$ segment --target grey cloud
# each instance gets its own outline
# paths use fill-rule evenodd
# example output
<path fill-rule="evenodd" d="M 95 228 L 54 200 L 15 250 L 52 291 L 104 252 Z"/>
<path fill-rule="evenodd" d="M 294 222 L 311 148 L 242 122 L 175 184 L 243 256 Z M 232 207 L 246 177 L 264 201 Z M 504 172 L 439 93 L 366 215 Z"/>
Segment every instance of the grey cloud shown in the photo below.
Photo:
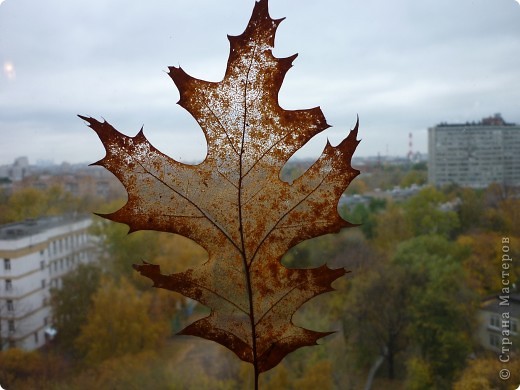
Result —
<path fill-rule="evenodd" d="M 520 122 L 520 47 L 520 7 L 512 0 L 481 1 L 469 0 L 402 0 L 389 2 L 382 0 L 315 1 L 269 0 L 272 17 L 288 17 L 279 28 L 274 52 L 277 57 L 300 53 L 283 86 L 279 99 L 285 108 L 294 109 L 320 105 L 333 127 L 306 148 L 307 155 L 319 153 L 326 137 L 338 141 L 353 124 L 358 113 L 361 119 L 361 154 L 384 153 L 387 145 L 391 153 L 406 153 L 408 132 L 417 133 L 416 148 L 425 151 L 425 128 L 444 120 L 476 120 L 500 110 L 506 120 Z M 0 164 L 11 162 L 13 154 L 32 156 L 24 137 L 39 139 L 42 145 L 60 138 L 66 139 L 67 149 L 52 148 L 53 159 L 91 160 L 92 150 L 98 156 L 102 151 L 101 146 L 75 115 L 79 113 L 106 118 L 123 132 L 134 134 L 143 123 L 146 133 L 160 149 L 187 161 L 192 153 L 203 154 L 203 138 L 193 119 L 175 103 L 179 93 L 165 72 L 169 65 L 180 65 L 193 76 L 216 81 L 223 76 L 229 48 L 225 34 L 237 35 L 242 32 L 251 13 L 253 1 L 230 0 L 223 3 L 210 0 L 160 0 L 136 2 L 117 0 L 40 1 L 18 0 L 5 2 L 0 8 L 0 64 L 11 60 L 17 73 L 14 81 L 0 74 L 0 134 L 10 134 L 9 144 L 3 143 Z M 81 147 L 74 148 L 71 134 L 78 138 Z"/>

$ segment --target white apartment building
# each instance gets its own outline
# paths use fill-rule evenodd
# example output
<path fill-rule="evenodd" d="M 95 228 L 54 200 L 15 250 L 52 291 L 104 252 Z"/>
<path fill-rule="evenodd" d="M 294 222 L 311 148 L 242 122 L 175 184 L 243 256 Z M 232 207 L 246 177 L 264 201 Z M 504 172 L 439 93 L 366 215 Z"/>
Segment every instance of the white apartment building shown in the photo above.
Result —
<path fill-rule="evenodd" d="M 50 305 L 50 288 L 61 287 L 61 278 L 78 264 L 95 260 L 94 246 L 88 229 L 92 223 L 92 218 L 84 216 L 62 216 L 60 217 L 49 217 L 4 225 L 0 226 L 0 350 L 17 347 L 26 350 L 33 350 L 44 345 L 47 338 L 53 335 L 51 306 Z"/>
<path fill-rule="evenodd" d="M 479 324 L 477 336 L 480 343 L 486 349 L 491 350 L 497 353 L 503 353 L 502 346 L 518 351 L 519 346 L 515 344 L 520 331 L 520 293 L 516 293 L 506 294 L 490 297 L 483 301 L 479 313 Z M 507 339 L 514 340 L 512 345 L 507 345 L 503 342 Z"/>
<path fill-rule="evenodd" d="M 516 187 L 520 186 L 520 125 L 505 122 L 498 113 L 477 123 L 454 124 L 442 123 L 428 130 L 428 151 L 429 155 L 428 172 L 429 183 L 436 186 L 441 186 L 451 184 L 457 184 L 463 187 L 484 188 L 493 183 Z"/>

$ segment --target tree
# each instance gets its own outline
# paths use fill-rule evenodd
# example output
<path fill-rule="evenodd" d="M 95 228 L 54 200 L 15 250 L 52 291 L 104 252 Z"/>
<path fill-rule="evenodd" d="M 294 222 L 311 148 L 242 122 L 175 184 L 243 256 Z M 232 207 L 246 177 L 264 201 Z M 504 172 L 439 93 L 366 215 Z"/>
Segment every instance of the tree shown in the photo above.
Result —
<path fill-rule="evenodd" d="M 9 210 L 8 201 L 9 197 L 7 192 L 4 188 L 0 187 L 0 224 L 4 224 L 9 222 L 8 215 Z"/>
<path fill-rule="evenodd" d="M 56 185 L 44 190 L 29 187 L 20 189 L 9 195 L 0 191 L 0 223 L 4 223 L 20 221 L 48 216 L 67 214 L 78 212 L 85 212 L 92 209 L 97 201 L 88 198 L 80 199 L 72 195 L 70 192 L 64 191 L 62 187 Z"/>
<path fill-rule="evenodd" d="M 413 185 L 422 185 L 426 184 L 427 180 L 427 172 L 423 170 L 419 170 L 413 169 L 409 171 L 408 171 L 402 178 L 400 182 L 400 187 L 405 188 L 409 187 Z"/>
<path fill-rule="evenodd" d="M 189 267 L 201 263 L 207 259 L 207 252 L 193 241 L 178 235 L 154 231 L 140 231 L 128 234 L 128 227 L 124 225 L 97 219 L 92 230 L 93 234 L 100 238 L 101 254 L 101 263 L 108 272 L 115 276 L 122 275 L 133 281 L 138 288 L 148 288 L 149 282 L 142 278 L 134 279 L 136 274 L 131 265 L 143 261 L 152 261 L 171 273 L 185 270 Z"/>
<path fill-rule="evenodd" d="M 404 205 L 405 212 L 414 236 L 429 234 L 434 234 L 446 237 L 450 237 L 451 235 L 459 225 L 458 217 L 455 211 L 446 211 L 441 209 L 441 205 L 448 201 L 445 195 L 433 187 L 426 187 L 417 194 L 409 199 Z"/>
<path fill-rule="evenodd" d="M 496 293 L 500 291 L 502 287 L 502 280 L 500 271 L 502 268 L 502 235 L 492 232 L 483 232 L 459 236 L 456 242 L 461 246 L 465 247 L 468 251 L 468 255 L 464 260 L 463 265 L 469 276 L 469 280 L 472 286 L 482 297 Z M 510 275 L 510 280 L 515 281 L 520 273 L 520 268 L 514 261 L 509 269 Z M 512 240 L 508 246 L 513 253 L 507 253 L 512 258 L 516 258 L 517 248 L 517 240 Z"/>
<path fill-rule="evenodd" d="M 377 214 L 376 218 L 375 235 L 372 241 L 375 247 L 379 249 L 384 253 L 390 254 L 394 252 L 398 244 L 403 241 L 413 237 L 414 232 L 409 219 L 403 208 L 394 203 L 390 203 L 384 212 Z"/>
<path fill-rule="evenodd" d="M 355 178 L 357 179 L 353 181 L 349 187 L 346 192 L 348 194 L 363 194 L 369 191 L 368 185 L 367 184 L 364 180 L 360 178 Z"/>
<path fill-rule="evenodd" d="M 45 201 L 45 215 L 54 215 L 67 214 L 81 211 L 80 207 L 81 201 L 80 199 L 74 196 L 69 192 L 64 190 L 61 186 L 56 185 L 51 187 L 44 192 Z"/>
<path fill-rule="evenodd" d="M 9 222 L 20 221 L 32 218 L 38 218 L 45 215 L 46 207 L 46 199 L 45 195 L 42 191 L 32 188 L 27 188 L 18 191 L 10 196 L 8 200 L 7 215 L 7 221 Z"/>
<path fill-rule="evenodd" d="M 471 351 L 474 320 L 478 301 L 469 286 L 462 262 L 467 253 L 465 249 L 441 236 L 424 235 L 407 240 L 400 244 L 388 263 L 381 261 L 363 274 L 355 276 L 347 294 L 343 324 L 349 353 L 354 355 L 359 365 L 367 370 L 371 367 L 367 388 L 379 367 L 384 362 L 387 368 L 387 376 L 394 379 L 396 364 L 408 368 L 408 387 L 415 389 L 447 388 L 464 366 L 467 357 Z"/>
<path fill-rule="evenodd" d="M 287 390 L 291 389 L 291 380 L 289 377 L 290 374 L 284 363 L 282 363 L 276 367 L 263 378 L 263 383 L 267 382 L 266 388 L 279 389 L 287 389 Z M 248 388 L 252 386 L 247 386 Z M 246 386 L 243 387 L 246 388 Z"/>
<path fill-rule="evenodd" d="M 295 380 L 292 388 L 300 390 L 313 390 L 317 389 L 328 390 L 332 390 L 334 386 L 332 378 L 332 365 L 330 360 L 325 359 L 317 362 L 311 366 L 307 369 L 303 376 Z"/>
<path fill-rule="evenodd" d="M 508 198 L 499 203 L 497 213 L 502 222 L 501 227 L 500 233 L 511 236 L 520 237 L 520 199 L 516 198 Z"/>
<path fill-rule="evenodd" d="M 51 289 L 51 304 L 53 309 L 54 325 L 57 331 L 57 342 L 63 349 L 69 352 L 75 352 L 74 347 L 74 340 L 79 336 L 81 328 L 87 321 L 87 316 L 92 304 L 93 296 L 98 288 L 100 283 L 101 273 L 99 266 L 92 264 L 79 264 L 77 268 L 62 278 L 62 287 L 59 289 Z"/>
<path fill-rule="evenodd" d="M 100 238 L 101 255 L 100 262 L 104 269 L 115 277 L 120 276 L 124 276 L 131 280 L 133 273 L 132 264 L 139 261 L 155 257 L 158 251 L 158 248 L 156 240 L 159 233 L 144 231 L 138 232 L 128 235 L 128 227 L 124 225 L 96 219 L 92 232 Z"/>
<path fill-rule="evenodd" d="M 410 315 L 409 335 L 418 349 L 420 361 L 427 365 L 436 387 L 444 388 L 452 382 L 464 366 L 472 345 L 471 337 L 474 330 L 474 319 L 478 304 L 477 298 L 470 288 L 462 264 L 465 251 L 457 245 L 440 236 L 421 236 L 407 241 L 400 245 L 393 259 L 393 264 L 407 271 L 410 301 L 408 307 Z"/>
<path fill-rule="evenodd" d="M 332 255 L 333 256 L 332 261 L 327 263 L 332 267 L 343 267 L 349 270 L 354 274 L 360 272 L 377 263 L 379 259 L 379 255 L 368 240 L 364 236 L 360 230 L 356 229 L 343 233 L 341 233 L 336 236 L 337 240 L 332 243 L 332 246 L 335 251 Z"/>
<path fill-rule="evenodd" d="M 84 370 L 78 375 L 61 382 L 56 388 L 70 389 L 144 389 L 153 388 L 178 390 L 184 388 L 181 386 L 168 386 L 172 382 L 169 364 L 165 364 L 163 359 L 154 351 L 147 350 L 139 353 L 125 355 L 107 359 L 94 367 L 90 367 Z"/>
<path fill-rule="evenodd" d="M 435 381 L 433 377 L 432 371 L 429 363 L 423 359 L 419 357 L 413 357 L 408 360 L 407 366 L 406 390 L 428 390 L 437 388 Z"/>
<path fill-rule="evenodd" d="M 499 375 L 500 371 L 505 368 L 504 364 L 499 361 L 496 356 L 480 358 L 470 361 L 460 377 L 454 384 L 453 390 L 486 390 L 490 389 L 501 390 L 510 390 L 515 389 L 520 382 L 520 360 L 516 359 L 506 366 L 512 376 L 506 380 L 501 379 Z"/>
<path fill-rule="evenodd" d="M 99 288 L 93 297 L 93 305 L 89 311 L 87 321 L 81 329 L 81 333 L 76 340 L 76 347 L 85 354 L 87 363 L 98 363 L 110 358 L 136 353 L 159 346 L 164 340 L 168 332 L 168 326 L 165 322 L 153 320 L 149 313 L 151 298 L 150 293 L 140 293 L 134 286 L 124 279 L 120 279 L 119 283 L 109 279 L 102 279 Z"/>
<path fill-rule="evenodd" d="M 372 198 L 368 204 L 369 205 L 361 204 L 357 204 L 350 212 L 348 206 L 344 205 L 340 210 L 340 213 L 343 218 L 353 223 L 360 224 L 360 228 L 368 240 L 374 238 L 376 225 L 376 214 L 386 208 L 386 200 L 382 199 Z"/>
<path fill-rule="evenodd" d="M 343 320 L 343 330 L 346 341 L 347 347 L 356 357 L 356 361 L 362 366 L 366 367 L 374 366 L 374 372 L 380 367 L 376 363 L 381 358 L 386 362 L 388 379 L 395 379 L 395 365 L 397 355 L 407 347 L 406 331 L 410 321 L 408 313 L 408 286 L 404 270 L 385 264 L 380 264 L 365 273 L 354 278 L 350 286 L 345 305 Z"/>
<path fill-rule="evenodd" d="M 52 354 L 43 354 L 37 351 L 26 352 L 19 349 L 10 349 L 0 353 L 0 385 L 7 389 L 17 389 L 26 390 L 40 388 L 52 388 L 49 384 L 61 376 L 66 366 L 64 360 Z"/>
<path fill-rule="evenodd" d="M 460 223 L 459 232 L 473 232 L 481 229 L 485 209 L 482 194 L 476 190 L 468 188 L 458 188 L 454 195 L 460 199 L 460 203 L 457 209 L 457 212 Z"/>

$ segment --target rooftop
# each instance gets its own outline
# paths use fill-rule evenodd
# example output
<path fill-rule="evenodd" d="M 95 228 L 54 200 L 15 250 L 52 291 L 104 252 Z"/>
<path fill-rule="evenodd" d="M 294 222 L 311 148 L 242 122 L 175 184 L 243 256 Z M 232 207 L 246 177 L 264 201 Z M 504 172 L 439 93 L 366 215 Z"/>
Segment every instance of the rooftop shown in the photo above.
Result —
<path fill-rule="evenodd" d="M 28 219 L 24 221 L 0 225 L 0 240 L 9 240 L 31 236 L 52 228 L 88 219 L 90 218 L 86 215 L 82 214 L 73 214 L 69 215 L 48 217 L 44 217 L 36 219 Z"/>
<path fill-rule="evenodd" d="M 478 122 L 454 123 L 442 122 L 435 127 L 469 127 L 498 126 L 518 126 L 514 123 L 509 123 L 505 121 L 502 117 L 500 113 L 497 113 L 492 116 L 484 118 Z"/>
<path fill-rule="evenodd" d="M 482 304 L 481 308 L 482 310 L 496 313 L 509 312 L 511 317 L 520 318 L 520 293 L 516 292 L 509 295 L 504 295 L 504 299 L 502 299 L 498 296 L 486 299 Z M 508 304 L 503 303 L 506 301 Z"/>

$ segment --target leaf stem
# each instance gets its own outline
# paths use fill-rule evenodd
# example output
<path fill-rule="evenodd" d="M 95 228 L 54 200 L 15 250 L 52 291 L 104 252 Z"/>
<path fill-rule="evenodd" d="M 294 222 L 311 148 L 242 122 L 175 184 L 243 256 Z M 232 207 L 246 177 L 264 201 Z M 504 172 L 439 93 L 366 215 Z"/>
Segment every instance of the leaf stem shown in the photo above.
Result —
<path fill-rule="evenodd" d="M 239 170 L 238 201 L 239 227 L 241 242 L 241 251 L 248 293 L 249 305 L 249 315 L 251 326 L 252 346 L 254 373 L 254 390 L 258 390 L 259 369 L 256 345 L 256 324 L 255 319 L 253 294 L 251 281 L 250 268 L 250 264 L 247 257 L 244 230 L 244 224 L 242 210 L 242 184 L 244 176 L 244 170 L 243 161 L 245 145 L 245 141 L 247 128 L 247 116 L 248 112 L 247 107 L 247 94 L 249 75 L 252 66 L 256 51 L 256 45 L 251 56 L 251 61 L 246 75 L 244 87 L 244 105 L 241 146 L 239 153 Z"/>

